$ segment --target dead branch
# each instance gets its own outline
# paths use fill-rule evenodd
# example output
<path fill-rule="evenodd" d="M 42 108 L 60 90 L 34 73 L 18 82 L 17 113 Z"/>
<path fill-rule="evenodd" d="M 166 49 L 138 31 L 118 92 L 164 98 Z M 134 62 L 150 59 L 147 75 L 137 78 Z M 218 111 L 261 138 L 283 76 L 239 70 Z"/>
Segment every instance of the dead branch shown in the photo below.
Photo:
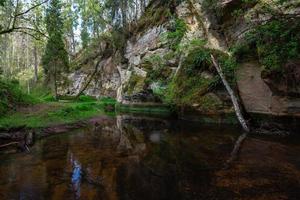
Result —
<path fill-rule="evenodd" d="M 224 74 L 223 73 L 222 69 L 217 62 L 217 61 L 213 55 L 211 53 L 211 57 L 213 64 L 217 71 L 228 93 L 229 94 L 233 104 L 236 115 L 241 125 L 246 132 L 250 132 L 250 130 L 245 119 L 244 119 L 243 115 L 241 111 L 241 107 L 240 107 L 238 99 L 234 92 L 227 81 Z"/>

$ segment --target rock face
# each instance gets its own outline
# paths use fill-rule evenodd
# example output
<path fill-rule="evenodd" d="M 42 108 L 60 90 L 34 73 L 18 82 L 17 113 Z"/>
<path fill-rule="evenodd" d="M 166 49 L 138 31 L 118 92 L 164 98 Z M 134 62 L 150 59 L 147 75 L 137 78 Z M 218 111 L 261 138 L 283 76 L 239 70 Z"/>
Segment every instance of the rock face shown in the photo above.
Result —
<path fill-rule="evenodd" d="M 119 72 L 115 65 L 112 56 L 108 58 L 103 60 L 99 65 L 98 70 L 94 75 L 86 90 L 84 90 L 83 94 L 96 97 L 96 98 L 105 97 L 110 97 L 117 98 L 117 90 L 119 86 L 121 81 Z M 76 96 L 85 86 L 95 71 L 95 69 L 89 69 L 87 70 L 78 70 L 68 75 L 68 83 L 69 81 L 68 87 L 60 89 L 60 95 L 67 95 Z M 93 67 L 95 66 L 90 66 Z"/>
<path fill-rule="evenodd" d="M 276 77 L 270 78 L 276 74 L 267 75 L 262 79 L 262 67 L 257 63 L 243 63 L 237 73 L 237 79 L 239 91 L 245 107 L 248 112 L 269 114 L 274 115 L 299 115 L 300 111 L 300 100 L 298 90 L 299 92 L 299 85 L 295 84 L 300 80 L 297 73 L 283 73 L 287 75 L 283 77 Z M 300 65 L 293 67 L 292 72 L 298 71 L 296 70 L 300 68 Z"/>
<path fill-rule="evenodd" d="M 269 16 L 260 15 L 256 14 L 262 5 L 255 2 L 251 3 L 244 3 L 238 0 L 221 1 L 222 12 L 217 13 L 204 6 L 204 0 L 185 0 L 175 6 L 176 10 L 170 10 L 170 17 L 160 16 L 166 18 L 159 23 L 155 21 L 155 12 L 160 8 L 155 6 L 166 5 L 157 0 L 151 0 L 145 12 L 154 12 L 149 15 L 154 19 L 145 19 L 142 15 L 140 20 L 145 24 L 142 30 L 134 32 L 127 40 L 123 53 L 117 51 L 102 59 L 99 69 L 88 86 L 84 93 L 99 98 L 105 96 L 116 98 L 118 102 L 127 104 L 136 103 L 162 102 L 161 96 L 166 95 L 165 89 L 170 86 L 173 80 L 184 70 L 190 67 L 189 65 L 184 66 L 183 62 L 194 52 L 189 52 L 187 47 L 193 40 L 207 40 L 206 46 L 228 55 L 229 47 L 237 41 L 242 40 L 245 34 L 256 22 L 268 19 Z M 261 113 L 273 115 L 300 115 L 300 65 L 298 61 L 287 64 L 284 69 L 285 75 L 281 77 L 275 73 L 266 73 L 262 71 L 263 67 L 253 60 L 242 64 L 236 74 L 238 91 L 247 111 L 253 113 Z M 191 109 L 202 114 L 223 113 L 232 113 L 233 111 L 229 97 L 221 84 L 214 88 L 208 87 L 207 82 L 212 82 L 217 76 L 215 71 L 208 68 L 200 71 L 195 80 L 183 80 L 183 82 L 194 81 L 191 86 L 201 83 L 198 89 L 198 96 L 192 96 L 182 110 Z M 94 70 L 95 61 L 87 67 L 78 70 L 69 75 L 69 87 L 62 89 L 62 93 L 76 95 L 85 85 Z M 177 33 L 177 19 L 182 20 L 187 28 L 178 45 L 182 49 L 180 54 L 172 46 L 174 41 L 166 40 L 167 33 Z M 242 12 L 238 17 L 233 14 L 236 8 L 241 8 Z M 250 23 L 246 23 L 246 19 L 250 19 Z M 184 93 L 188 88 L 179 92 Z M 287 12 L 296 12 L 294 9 Z M 192 92 L 196 93 L 194 88 Z"/>

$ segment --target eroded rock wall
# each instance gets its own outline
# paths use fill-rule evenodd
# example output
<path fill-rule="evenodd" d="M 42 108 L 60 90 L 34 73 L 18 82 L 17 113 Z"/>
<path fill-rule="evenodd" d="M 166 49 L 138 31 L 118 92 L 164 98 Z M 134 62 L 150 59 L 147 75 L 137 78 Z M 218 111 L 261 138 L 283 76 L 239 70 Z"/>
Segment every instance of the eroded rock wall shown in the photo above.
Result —
<path fill-rule="evenodd" d="M 215 13 L 204 6 L 204 0 L 183 0 L 178 4 L 169 8 L 172 15 L 159 17 L 165 19 L 158 23 L 151 22 L 148 27 L 144 24 L 149 20 L 141 17 L 144 23 L 143 30 L 133 31 L 126 43 L 124 55 L 116 51 L 102 61 L 101 68 L 83 94 L 99 97 L 108 96 L 115 98 L 121 103 L 161 103 L 163 100 L 155 95 L 155 91 L 163 91 L 167 87 L 183 68 L 188 67 L 182 64 L 191 52 L 183 48 L 180 55 L 171 46 L 169 41 L 165 39 L 168 32 L 173 31 L 177 19 L 183 20 L 187 27 L 186 31 L 180 42 L 179 46 L 184 47 L 194 40 L 207 40 L 206 47 L 228 54 L 230 46 L 236 42 L 243 40 L 245 34 L 252 28 L 255 23 L 268 19 L 270 16 L 258 14 L 262 5 L 254 2 L 247 5 L 240 0 L 222 1 L 222 13 Z M 286 74 L 295 74 L 294 76 L 288 75 L 281 79 L 275 74 L 262 75 L 262 68 L 255 59 L 241 64 L 236 74 L 237 91 L 248 112 L 276 115 L 299 115 L 300 107 L 299 102 L 299 74 L 300 62 L 293 62 L 293 66 L 286 69 Z M 189 108 L 200 113 L 232 113 L 233 111 L 229 97 L 221 83 L 215 88 L 210 90 L 187 102 Z M 70 86 L 62 92 L 72 95 L 77 94 L 84 85 L 93 71 L 93 67 L 89 67 L 89 70 L 80 69 L 69 75 Z M 206 69 L 195 75 L 204 82 L 212 81 L 217 75 L 215 71 L 210 69 Z M 160 1 L 153 0 L 147 10 L 160 10 L 156 7 L 150 7 L 160 5 Z M 243 13 L 234 16 L 234 10 L 239 7 Z M 298 12 L 296 9 L 286 11 L 292 13 Z M 125 61 L 121 61 L 120 57 L 124 57 Z"/>

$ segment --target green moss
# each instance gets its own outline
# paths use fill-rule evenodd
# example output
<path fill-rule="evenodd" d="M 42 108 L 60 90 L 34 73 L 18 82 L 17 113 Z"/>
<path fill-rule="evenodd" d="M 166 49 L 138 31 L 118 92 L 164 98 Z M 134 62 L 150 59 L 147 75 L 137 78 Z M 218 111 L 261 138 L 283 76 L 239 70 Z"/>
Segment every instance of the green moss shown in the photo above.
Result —
<path fill-rule="evenodd" d="M 190 106 L 193 104 L 198 104 L 202 106 L 203 110 L 207 110 L 211 109 L 218 110 L 221 106 L 219 101 L 215 98 L 209 98 L 212 96 L 204 96 L 219 83 L 219 76 L 215 72 L 211 59 L 211 54 L 215 55 L 226 76 L 229 81 L 233 84 L 235 79 L 234 72 L 237 66 L 236 62 L 228 55 L 216 50 L 209 49 L 205 47 L 205 41 L 199 40 L 193 40 L 189 45 L 185 47 L 188 52 L 186 57 L 182 63 L 182 67 L 175 78 L 170 82 L 167 89 L 165 98 L 166 102 L 180 106 Z M 203 72 L 210 73 L 213 77 L 206 77 L 202 75 Z"/>
<path fill-rule="evenodd" d="M 130 78 L 128 83 L 127 84 L 124 89 L 124 92 L 128 94 L 129 95 L 131 95 L 136 92 L 143 90 L 145 83 L 144 84 L 145 78 L 145 77 L 140 76 L 134 73 L 133 73 Z"/>
<path fill-rule="evenodd" d="M 264 70 L 277 71 L 281 71 L 284 64 L 291 60 L 300 58 L 300 24 L 298 20 L 294 19 L 287 20 L 281 19 L 283 20 L 272 20 L 262 25 L 257 26 L 254 30 L 250 31 L 246 36 L 245 41 L 234 45 L 233 52 L 236 57 L 240 60 L 245 58 L 245 56 L 250 55 L 257 57 L 260 63 L 264 66 Z"/>
<path fill-rule="evenodd" d="M 162 2 L 158 4 L 154 4 L 147 8 L 147 9 L 140 19 L 139 20 L 135 28 L 135 31 L 138 32 L 142 32 L 151 28 L 162 24 L 170 18 L 171 14 L 170 10 L 168 7 L 164 7 Z"/>
<path fill-rule="evenodd" d="M 174 27 L 171 28 L 171 31 L 167 32 L 166 35 L 166 39 L 168 40 L 168 44 L 169 44 L 171 49 L 175 51 L 178 50 L 179 46 L 180 43 L 182 39 L 187 31 L 188 28 L 183 19 L 176 18 L 175 20 Z"/>
<path fill-rule="evenodd" d="M 221 4 L 222 3 L 218 0 L 204 0 L 203 2 L 203 6 L 204 10 L 208 11 L 215 14 L 217 17 L 221 17 L 223 14 L 223 10 Z"/>
<path fill-rule="evenodd" d="M 214 83 L 214 79 L 209 79 L 201 78 L 200 76 L 190 77 L 183 75 L 181 75 L 176 79 L 171 82 L 168 87 L 166 95 L 166 101 L 170 103 L 174 103 L 178 106 L 189 106 L 195 103 L 198 103 L 202 101 L 203 96 L 207 91 L 208 88 Z"/>
<path fill-rule="evenodd" d="M 149 85 L 150 84 L 154 82 L 158 82 L 164 85 L 166 85 L 169 80 L 172 71 L 170 67 L 166 65 L 165 60 L 158 55 L 154 55 L 148 58 L 147 58 L 145 62 L 147 62 L 148 66 L 147 71 L 147 76 L 145 80 L 145 83 Z"/>

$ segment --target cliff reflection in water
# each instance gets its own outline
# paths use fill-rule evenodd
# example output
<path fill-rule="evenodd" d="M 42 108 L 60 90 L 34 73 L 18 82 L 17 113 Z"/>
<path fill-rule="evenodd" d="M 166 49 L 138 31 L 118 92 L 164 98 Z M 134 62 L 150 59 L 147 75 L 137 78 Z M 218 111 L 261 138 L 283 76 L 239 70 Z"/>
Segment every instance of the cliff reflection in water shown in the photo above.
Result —
<path fill-rule="evenodd" d="M 168 120 L 149 118 L 136 118 L 125 116 L 119 116 L 115 118 L 101 118 L 92 120 L 92 125 L 80 130 L 47 138 L 37 142 L 30 154 L 0 155 L 0 199 L 133 199 L 230 199 L 241 196 L 231 184 L 237 181 L 229 171 L 223 171 L 224 162 L 229 158 L 235 141 L 240 134 L 239 129 L 232 127 L 202 126 L 192 123 L 175 120 Z M 271 189 L 278 188 L 276 184 L 283 180 L 291 187 L 289 191 L 297 191 L 299 186 L 292 177 L 285 177 L 277 181 L 269 177 L 265 178 L 275 185 L 266 184 L 261 192 L 267 187 Z M 253 168 L 241 164 L 246 170 L 241 169 L 235 170 L 243 175 Z M 280 193 L 292 197 L 297 194 L 288 192 L 279 187 Z M 254 152 L 247 156 L 248 161 L 256 159 L 252 156 L 258 152 Z M 299 172 L 297 167 L 292 175 L 296 178 Z M 271 168 L 272 163 L 270 163 L 270 173 L 277 172 L 277 169 Z M 256 146 L 260 143 L 255 141 L 252 145 Z M 255 168 L 254 174 L 250 179 L 259 171 Z M 248 197 L 253 195 L 244 193 Z M 258 192 L 261 188 L 255 188 Z"/>

